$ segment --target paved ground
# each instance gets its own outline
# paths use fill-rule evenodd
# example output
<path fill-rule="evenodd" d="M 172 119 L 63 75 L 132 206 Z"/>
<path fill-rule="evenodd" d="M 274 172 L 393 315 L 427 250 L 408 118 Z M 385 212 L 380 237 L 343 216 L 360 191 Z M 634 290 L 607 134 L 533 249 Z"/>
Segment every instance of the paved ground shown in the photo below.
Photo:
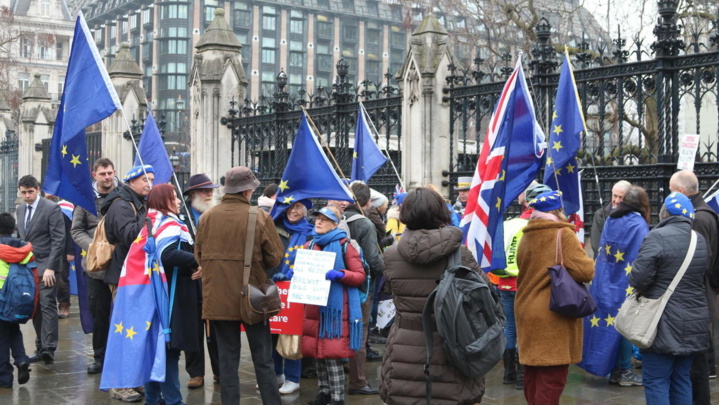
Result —
<path fill-rule="evenodd" d="M 98 390 L 100 375 L 86 375 L 86 368 L 91 358 L 91 337 L 82 333 L 76 303 L 73 303 L 70 318 L 60 321 L 60 344 L 56 354 L 56 361 L 53 365 L 33 364 L 30 382 L 21 386 L 16 383 L 13 389 L 0 389 L 0 404 L 105 404 L 120 405 L 121 401 L 111 400 L 107 394 Z M 574 366 L 570 368 L 569 382 L 561 403 L 578 405 L 599 404 L 627 405 L 644 403 L 643 387 L 622 388 L 615 385 L 608 385 L 605 379 L 595 377 Z M 482 404 L 525 404 L 522 392 L 501 384 L 503 367 L 499 365 L 486 377 L 487 389 Z M 204 389 L 188 390 L 185 385 L 188 379 L 181 360 L 181 380 L 183 396 L 188 405 L 220 403 L 219 386 L 207 382 Z M 243 404 L 261 404 L 258 392 L 254 389 L 255 379 L 249 352 L 244 344 L 240 372 Z M 294 405 L 304 404 L 316 394 L 316 380 L 302 380 L 300 393 L 283 397 L 283 404 Z M 346 404 L 382 404 L 378 396 L 351 396 L 347 395 Z M 30 324 L 22 326 L 27 349 L 34 347 L 34 333 Z M 380 363 L 368 363 L 368 372 L 372 384 L 376 386 Z M 716 380 L 712 380 L 713 402 L 719 404 L 719 386 Z M 208 359 L 207 364 L 208 369 L 207 376 L 211 378 Z M 375 349 L 382 350 L 381 345 L 374 345 Z"/>

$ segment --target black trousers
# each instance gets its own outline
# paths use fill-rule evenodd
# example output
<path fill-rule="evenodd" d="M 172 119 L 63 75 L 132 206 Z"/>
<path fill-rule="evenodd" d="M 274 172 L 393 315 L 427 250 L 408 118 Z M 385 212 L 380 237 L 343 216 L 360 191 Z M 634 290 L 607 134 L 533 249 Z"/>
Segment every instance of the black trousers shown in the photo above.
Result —
<path fill-rule="evenodd" d="M 69 264 L 63 256 L 62 270 L 56 274 L 57 294 L 57 300 L 58 304 L 66 303 L 69 307 L 70 301 L 70 293 L 69 270 Z"/>
<path fill-rule="evenodd" d="M 219 359 L 221 384 L 221 399 L 223 405 L 240 405 L 240 398 L 239 377 L 238 372 L 241 348 L 241 334 L 239 321 L 212 321 L 219 351 Z M 272 340 L 269 325 L 262 322 L 254 325 L 244 325 L 262 401 L 266 405 L 281 405 L 281 401 L 272 358 Z"/>
<path fill-rule="evenodd" d="M 690 376 L 692 387 L 692 405 L 711 405 L 709 378 L 709 367 L 706 353 L 697 353 L 694 358 L 694 361 L 691 369 Z"/>
<path fill-rule="evenodd" d="M 94 355 L 93 356 L 96 362 L 103 362 L 106 348 L 109 330 L 112 304 L 112 294 L 107 284 L 101 279 L 96 279 L 86 276 L 87 284 L 88 299 L 93 323 L 93 331 L 92 342 Z"/>
<path fill-rule="evenodd" d="M 198 319 L 198 339 L 200 350 L 195 352 L 185 351 L 185 356 L 186 370 L 190 377 L 204 377 L 205 373 L 205 356 L 204 351 L 206 334 L 206 330 L 208 323 L 201 319 Z M 218 351 L 214 328 L 210 322 L 209 331 L 209 335 L 207 338 L 207 349 L 209 354 L 212 371 L 214 375 L 218 376 L 220 375 Z M 202 314 L 201 307 L 198 310 L 198 314 Z"/>

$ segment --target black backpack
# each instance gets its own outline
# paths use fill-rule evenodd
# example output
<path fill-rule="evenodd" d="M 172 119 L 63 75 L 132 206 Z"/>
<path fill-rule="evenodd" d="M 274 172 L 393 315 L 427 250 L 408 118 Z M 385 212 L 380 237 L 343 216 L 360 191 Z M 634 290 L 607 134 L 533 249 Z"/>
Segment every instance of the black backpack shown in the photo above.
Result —
<path fill-rule="evenodd" d="M 427 357 L 424 369 L 426 380 L 427 403 L 431 404 L 431 388 L 432 378 L 430 371 L 433 348 L 433 314 L 436 329 L 442 340 L 442 348 L 448 363 L 468 378 L 478 378 L 483 376 L 493 368 L 502 358 L 506 343 L 504 333 L 505 317 L 503 313 L 500 300 L 491 291 L 484 279 L 472 269 L 461 265 L 461 252 L 459 248 L 449 259 L 448 267 L 438 281 L 438 285 L 428 298 L 423 311 L 422 321 L 425 334 Z"/>

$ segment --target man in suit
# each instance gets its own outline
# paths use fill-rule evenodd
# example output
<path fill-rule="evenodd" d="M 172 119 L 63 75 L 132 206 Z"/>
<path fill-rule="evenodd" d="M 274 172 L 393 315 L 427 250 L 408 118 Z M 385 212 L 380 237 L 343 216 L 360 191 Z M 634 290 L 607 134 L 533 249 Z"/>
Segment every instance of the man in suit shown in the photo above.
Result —
<path fill-rule="evenodd" d="M 33 319 L 33 323 L 36 334 L 36 354 L 30 358 L 30 362 L 37 362 L 42 359 L 46 364 L 52 364 L 58 340 L 58 317 L 56 297 L 56 283 L 55 272 L 61 270 L 65 252 L 66 234 L 64 218 L 59 205 L 49 200 L 40 197 L 40 188 L 38 180 L 33 175 L 26 175 L 19 180 L 18 187 L 23 203 L 18 206 L 16 212 L 18 233 L 20 238 L 31 243 L 37 266 L 40 288 L 39 307 Z"/>

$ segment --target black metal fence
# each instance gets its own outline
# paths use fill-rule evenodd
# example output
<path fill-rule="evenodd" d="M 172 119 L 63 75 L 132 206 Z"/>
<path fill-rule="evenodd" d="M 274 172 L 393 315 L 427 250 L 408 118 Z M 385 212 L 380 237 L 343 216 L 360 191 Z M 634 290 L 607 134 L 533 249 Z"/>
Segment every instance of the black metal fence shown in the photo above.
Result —
<path fill-rule="evenodd" d="M 695 170 L 705 191 L 719 176 L 718 100 L 719 90 L 719 24 L 714 25 L 714 33 L 710 35 L 690 32 L 691 43 L 688 47 L 680 37 L 681 27 L 677 25 L 676 2 L 659 2 L 660 19 L 654 31 L 656 37 L 649 50 L 640 42 L 634 42 L 630 49 L 625 38 L 613 39 L 612 46 L 591 51 L 586 43 L 579 44 L 571 57 L 575 70 L 574 74 L 587 125 L 579 155 L 582 168 L 586 222 L 591 223 L 591 214 L 599 208 L 601 196 L 606 204 L 613 183 L 623 178 L 648 190 L 655 218 L 662 200 L 667 195 L 669 178 L 676 169 L 679 137 L 683 133 L 700 134 L 702 139 L 697 155 Z M 505 66 L 490 68 L 484 60 L 476 59 L 474 68 L 466 71 L 451 65 L 444 98 L 449 105 L 451 114 L 450 135 L 453 148 L 450 152 L 451 166 L 447 172 L 448 182 L 452 190 L 459 176 L 471 176 L 477 163 L 477 153 L 504 82 L 512 71 L 512 56 L 507 54 L 502 58 Z M 532 58 L 527 62 L 528 84 L 533 96 L 538 119 L 548 136 L 559 77 L 558 71 L 561 55 L 551 41 L 551 26 L 544 19 L 536 28 L 538 41 L 534 47 Z M 642 60 L 652 53 L 654 59 Z"/>
<path fill-rule="evenodd" d="M 377 130 L 375 140 L 381 149 L 389 153 L 398 171 L 401 171 L 402 130 L 401 125 L 401 98 L 398 88 L 391 84 L 392 76 L 389 72 L 381 82 L 364 81 L 357 87 L 347 81 L 348 64 L 341 59 L 337 65 L 338 76 L 335 84 L 330 88 L 319 87 L 310 93 L 304 90 L 293 96 L 287 93 L 287 78 L 283 71 L 277 77 L 277 92 L 270 97 L 263 96 L 257 101 L 244 100 L 242 104 L 232 101 L 227 116 L 221 119 L 221 123 L 232 130 L 231 161 L 232 166 L 238 164 L 252 168 L 261 182 L 261 187 L 273 182 L 278 183 L 284 171 L 301 118 L 302 110 L 306 111 L 325 146 L 330 149 L 342 172 L 349 178 L 351 168 L 354 133 L 360 101 L 362 102 Z M 370 186 L 389 196 L 398 182 L 391 165 L 386 165 L 371 178 Z"/>
<path fill-rule="evenodd" d="M 14 212 L 17 194 L 19 145 L 18 139 L 13 131 L 8 131 L 4 140 L 0 144 L 0 212 Z"/>

